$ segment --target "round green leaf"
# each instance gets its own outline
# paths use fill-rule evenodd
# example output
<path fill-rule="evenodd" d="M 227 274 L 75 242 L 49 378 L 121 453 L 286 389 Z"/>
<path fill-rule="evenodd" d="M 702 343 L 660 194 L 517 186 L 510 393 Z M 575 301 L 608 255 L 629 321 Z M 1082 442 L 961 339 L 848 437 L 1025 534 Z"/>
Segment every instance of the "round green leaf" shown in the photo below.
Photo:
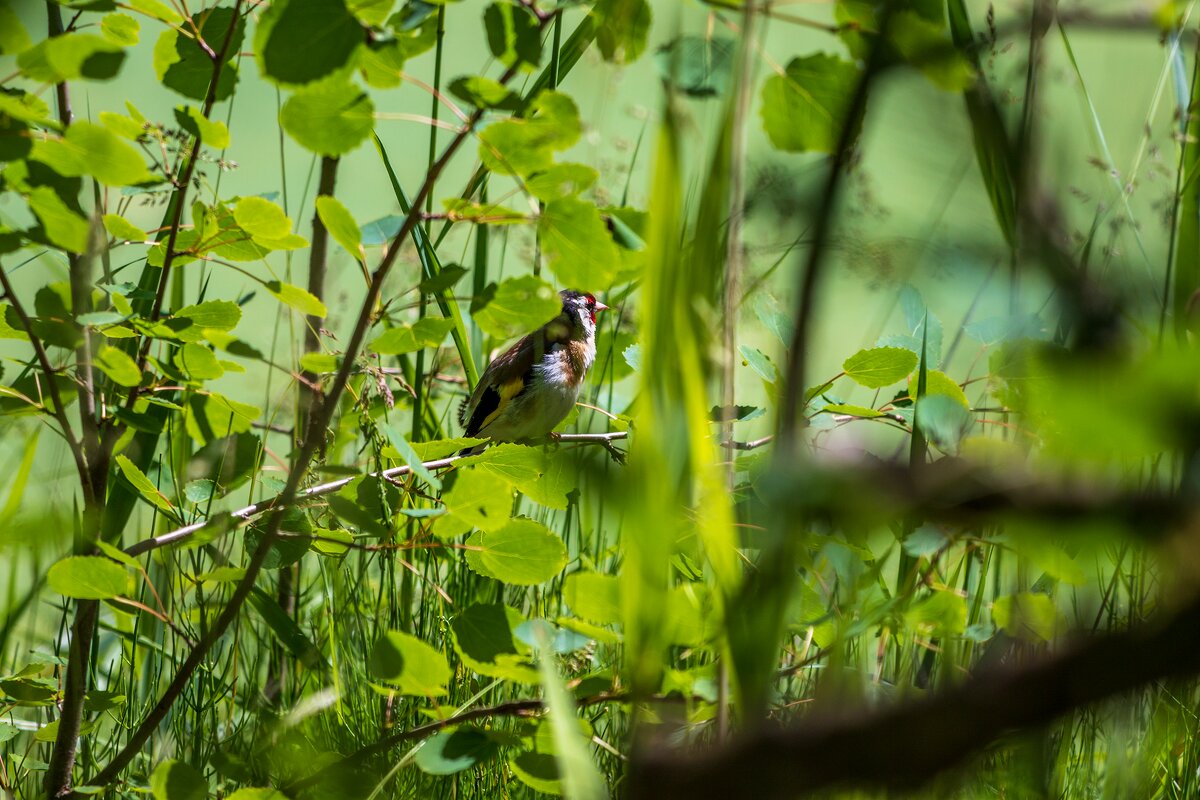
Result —
<path fill-rule="evenodd" d="M 97 350 L 93 361 L 94 365 L 119 385 L 129 387 L 137 386 L 141 380 L 142 374 L 136 363 L 130 356 L 120 349 L 105 345 Z"/>
<path fill-rule="evenodd" d="M 388 330 L 371 342 L 370 347 L 376 352 L 382 354 L 400 354 L 413 352 L 427 347 L 439 345 L 454 326 L 453 320 L 435 317 L 426 317 L 412 325 L 402 324 Z"/>
<path fill-rule="evenodd" d="M 855 64 L 827 54 L 820 53 L 791 60 L 783 74 L 770 77 L 763 83 L 761 112 L 765 130 L 775 148 L 790 152 L 818 151 L 830 153 L 835 149 L 861 72 Z"/>
<path fill-rule="evenodd" d="M 307 84 L 324 77 L 346 65 L 365 38 L 363 28 L 347 8 L 343 0 L 276 0 L 262 17 L 256 30 L 255 47 L 262 75 L 280 84 Z"/>
<path fill-rule="evenodd" d="M 563 598 L 574 613 L 581 618 L 597 624 L 613 624 L 621 622 L 623 618 L 620 584 L 618 577 L 589 572 L 576 572 L 566 578 L 563 590 Z"/>
<path fill-rule="evenodd" d="M 167 760 L 157 765 L 150 778 L 150 787 L 155 800 L 204 800 L 208 793 L 208 783 L 203 774 L 188 764 L 173 760 Z"/>
<path fill-rule="evenodd" d="M 134 185 L 153 181 L 154 177 L 148 170 L 139 151 L 102 126 L 81 120 L 70 124 L 61 140 L 50 140 L 37 143 L 31 157 L 48 165 L 61 175 L 71 177 L 90 175 L 103 184 L 114 186 Z"/>
<path fill-rule="evenodd" d="M 80 599 L 107 599 L 123 595 L 128 590 L 128 573 L 124 567 L 105 558 L 97 556 L 71 556 L 51 566 L 47 574 L 47 584 L 55 591 L 65 596 Z"/>
<path fill-rule="evenodd" d="M 483 533 L 480 557 L 485 567 L 499 580 L 514 585 L 536 585 L 551 579 L 563 569 L 568 559 L 567 549 L 561 538 L 540 523 L 526 518 L 515 518 L 496 530 Z"/>
<path fill-rule="evenodd" d="M 498 746 L 494 740 L 481 730 L 471 727 L 461 727 L 454 730 L 441 732 L 430 738 L 417 753 L 414 761 L 423 772 L 435 775 L 450 775 L 467 769 L 494 756 L 498 751 Z"/>
<path fill-rule="evenodd" d="M 153 65 L 159 81 L 169 88 L 187 97 L 198 100 L 205 100 L 213 70 L 213 62 L 203 47 L 190 35 L 184 35 L 173 28 L 169 28 L 160 35 L 154 48 Z M 232 59 L 240 52 L 244 31 L 244 22 L 232 7 L 222 7 L 198 16 L 201 36 L 213 52 L 225 47 L 227 62 L 223 64 L 214 97 L 218 101 L 227 99 L 232 93 L 238 79 L 236 63 Z"/>
<path fill-rule="evenodd" d="M 908 349 L 893 347 L 878 347 L 859 351 L 844 361 L 843 370 L 852 380 L 868 388 L 881 388 L 900 381 L 916 368 L 918 363 L 918 355 Z"/>
<path fill-rule="evenodd" d="M 531 684 L 539 682 L 539 674 L 529 661 L 530 648 L 515 637 L 514 631 L 525 619 L 516 609 L 499 604 L 473 604 L 458 614 L 451 622 L 455 651 L 466 666 L 480 674 Z"/>
<path fill-rule="evenodd" d="M 320 155 L 335 157 L 350 152 L 366 139 L 374 126 L 374 107 L 368 95 L 349 83 L 330 82 L 317 84 L 298 91 L 284 104 L 280 114 L 280 124 L 303 147 Z"/>
<path fill-rule="evenodd" d="M 444 654 L 415 636 L 399 631 L 389 631 L 374 643 L 368 662 L 368 668 L 375 677 L 399 685 L 401 693 L 419 696 L 433 696 L 444 695 L 451 673 Z"/>
<path fill-rule="evenodd" d="M 566 197 L 546 203 L 539 219 L 538 228 L 549 267 L 559 279 L 562 285 L 575 288 L 596 290 L 606 288 L 611 284 L 620 265 L 620 256 L 615 242 L 599 210 L 593 203 L 574 197 Z"/>
<path fill-rule="evenodd" d="M 523 335 L 537 329 L 556 317 L 562 310 L 562 301 L 549 283 L 534 275 L 525 275 L 505 280 L 476 301 L 482 305 L 473 304 L 472 315 L 475 321 L 484 332 L 499 339 L 508 339 Z"/>
<path fill-rule="evenodd" d="M 265 285 L 269 292 L 283 303 L 307 315 L 322 318 L 326 316 L 327 310 L 324 304 L 317 298 L 307 291 L 299 287 L 277 281 L 270 281 Z"/>

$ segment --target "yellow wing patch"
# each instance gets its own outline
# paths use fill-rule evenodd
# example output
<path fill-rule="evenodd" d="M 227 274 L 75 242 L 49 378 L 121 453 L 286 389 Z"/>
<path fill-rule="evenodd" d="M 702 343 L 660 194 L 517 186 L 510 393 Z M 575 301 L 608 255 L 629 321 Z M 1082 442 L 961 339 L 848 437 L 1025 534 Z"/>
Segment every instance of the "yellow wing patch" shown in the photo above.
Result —
<path fill-rule="evenodd" d="M 506 412 L 509 401 L 523 390 L 525 386 L 523 378 L 516 378 L 500 385 L 497 389 L 500 400 L 495 410 L 482 421 L 479 432 L 483 433 L 488 426 L 499 416 Z"/>

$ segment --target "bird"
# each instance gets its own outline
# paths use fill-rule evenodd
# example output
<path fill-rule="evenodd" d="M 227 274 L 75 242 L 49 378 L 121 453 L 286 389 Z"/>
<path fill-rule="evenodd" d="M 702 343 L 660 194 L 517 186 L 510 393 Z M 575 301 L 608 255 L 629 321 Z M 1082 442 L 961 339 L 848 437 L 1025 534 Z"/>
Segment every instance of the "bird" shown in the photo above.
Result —
<path fill-rule="evenodd" d="M 523 337 L 489 364 L 470 396 L 463 399 L 457 417 L 467 437 L 489 439 L 493 442 L 517 442 L 547 438 L 574 406 L 587 373 L 595 358 L 596 313 L 609 308 L 589 293 L 567 289 L 559 292 L 562 305 L 561 313 L 536 331 Z M 465 449 L 462 454 L 474 454 L 487 445 Z"/>

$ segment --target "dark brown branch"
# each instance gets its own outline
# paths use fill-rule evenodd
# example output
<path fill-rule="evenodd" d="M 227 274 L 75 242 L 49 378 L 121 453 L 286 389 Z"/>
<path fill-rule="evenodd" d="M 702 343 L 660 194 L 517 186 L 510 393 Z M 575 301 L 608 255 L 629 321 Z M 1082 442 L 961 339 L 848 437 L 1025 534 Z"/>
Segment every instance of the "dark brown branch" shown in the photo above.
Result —
<path fill-rule="evenodd" d="M 942 770 L 955 766 L 1006 732 L 1040 726 L 1082 706 L 1116 696 L 1161 679 L 1191 675 L 1200 670 L 1200 602 L 1194 601 L 1156 626 L 1087 641 L 1029 667 L 982 674 L 938 696 L 881 711 L 812 719 L 808 724 L 750 732 L 722 749 L 686 753 L 662 749 L 635 755 L 629 797 L 655 800 L 752 797 L 760 800 L 795 797 L 835 785 L 900 788 L 918 787 Z"/>

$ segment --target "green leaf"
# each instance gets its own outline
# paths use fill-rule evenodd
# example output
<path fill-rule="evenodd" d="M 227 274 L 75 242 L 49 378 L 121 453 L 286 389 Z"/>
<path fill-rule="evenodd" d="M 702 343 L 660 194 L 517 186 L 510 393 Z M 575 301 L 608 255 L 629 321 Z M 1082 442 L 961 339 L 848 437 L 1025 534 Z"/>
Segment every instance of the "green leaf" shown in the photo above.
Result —
<path fill-rule="evenodd" d="M 171 25 L 178 25 L 184 20 L 171 8 L 158 0 L 125 0 L 125 4 L 134 10 L 139 11 L 153 18 Z"/>
<path fill-rule="evenodd" d="M 484 732 L 474 727 L 465 726 L 440 732 L 426 741 L 423 747 L 418 751 L 414 760 L 417 766 L 425 773 L 435 775 L 448 775 L 463 771 L 494 757 L 499 751 L 498 744 Z"/>
<path fill-rule="evenodd" d="M 374 126 L 374 106 L 369 96 L 351 83 L 322 82 L 297 91 L 284 105 L 280 113 L 280 125 L 303 147 L 320 155 L 334 157 L 350 152 L 365 140 Z"/>
<path fill-rule="evenodd" d="M 620 266 L 620 258 L 617 247 L 599 210 L 594 204 L 575 197 L 566 197 L 546 203 L 539 219 L 538 228 L 549 267 L 564 285 L 572 287 L 586 287 L 594 290 L 608 288 L 612 283 Z"/>
<path fill-rule="evenodd" d="M 147 240 L 147 233 L 133 225 L 120 215 L 114 214 L 104 214 L 103 223 L 107 231 L 118 241 L 143 242 Z"/>
<path fill-rule="evenodd" d="M 1044 594 L 1023 592 L 997 598 L 993 603 L 992 616 L 994 623 L 1011 636 L 1028 641 L 1051 641 L 1062 626 L 1053 599 Z"/>
<path fill-rule="evenodd" d="M 385 423 L 380 426 L 386 434 L 389 441 L 399 454 L 401 460 L 411 468 L 413 473 L 426 482 L 432 489 L 439 490 L 443 487 L 440 479 L 425 467 L 404 436 L 390 424 Z"/>
<path fill-rule="evenodd" d="M 150 788 L 155 800 L 205 800 L 208 794 L 208 783 L 203 774 L 188 764 L 174 760 L 167 760 L 160 763 L 150 776 Z"/>
<path fill-rule="evenodd" d="M 230 143 L 229 130 L 223 121 L 211 121 L 202 114 L 201 110 L 189 105 L 176 107 L 174 113 L 177 121 L 181 127 L 193 135 L 199 138 L 203 145 L 217 149 L 223 149 L 228 147 Z"/>
<path fill-rule="evenodd" d="M 102 18 L 100 25 L 103 35 L 110 41 L 120 46 L 126 47 L 136 45 L 139 40 L 140 25 L 136 19 L 128 15 L 120 13 L 111 13 Z"/>
<path fill-rule="evenodd" d="M 524 176 L 547 169 L 553 164 L 553 153 L 573 146 L 579 139 L 582 129 L 577 106 L 568 95 L 555 91 L 547 90 L 539 94 L 533 104 L 534 112 L 533 117 L 508 119 L 492 123 L 480 132 L 479 153 L 485 167 L 498 174 Z"/>
<path fill-rule="evenodd" d="M 507 224 L 519 224 L 531 221 L 529 216 L 498 203 L 490 203 L 484 204 L 463 198 L 445 198 L 443 204 L 447 213 L 447 219 L 453 222 L 466 221 L 478 224 L 498 225 Z"/>
<path fill-rule="evenodd" d="M 134 360 L 122 350 L 110 346 L 104 345 L 97 350 L 94 357 L 94 365 L 103 372 L 118 385 L 129 387 L 137 386 L 141 382 L 142 374 Z"/>
<path fill-rule="evenodd" d="M 342 203 L 332 196 L 322 195 L 316 199 L 316 207 L 319 218 L 336 242 L 357 260 L 362 259 L 362 233 L 354 218 Z"/>
<path fill-rule="evenodd" d="M 912 11 L 901 11 L 893 15 L 889 32 L 891 44 L 899 55 L 918 69 L 936 86 L 944 90 L 958 92 L 968 88 L 974 83 L 976 76 L 971 64 L 963 54 L 954 50 L 946 33 L 944 20 L 931 21 Z"/>
<path fill-rule="evenodd" d="M 843 361 L 843 370 L 852 380 L 868 388 L 881 388 L 895 383 L 903 379 L 915 369 L 918 363 L 917 354 L 907 349 L 895 347 L 879 347 L 861 350 Z"/>
<path fill-rule="evenodd" d="M 244 197 L 239 199 L 234 209 L 234 217 L 240 227 L 255 238 L 274 239 L 283 238 L 291 233 L 292 222 L 279 206 L 261 197 Z"/>
<path fill-rule="evenodd" d="M 178 319 L 188 320 L 198 328 L 225 331 L 232 330 L 240 320 L 242 312 L 240 307 L 234 302 L 223 300 L 213 300 L 194 305 L 185 306 L 174 312 L 173 318 Z"/>
<path fill-rule="evenodd" d="M 591 756 L 590 728 L 586 735 L 582 728 L 575 705 L 559 672 L 551 647 L 551 637 L 543 628 L 539 633 L 539 665 L 542 685 L 548 712 L 548 721 L 552 735 L 553 750 L 560 775 L 563 795 L 574 800 L 605 800 L 608 796 L 606 784 Z"/>
<path fill-rule="evenodd" d="M 302 355 L 300 361 L 300 365 L 303 370 L 316 374 L 327 373 L 331 373 L 337 370 L 339 363 L 337 356 L 330 354 L 313 352 Z"/>
<path fill-rule="evenodd" d="M 486 297 L 486 303 L 480 307 L 472 306 L 472 316 L 479 328 L 489 335 L 499 339 L 509 339 L 534 331 L 556 317 L 562 310 L 562 301 L 551 285 L 539 277 L 528 274 L 505 280 Z"/>
<path fill-rule="evenodd" d="M 159 36 L 153 52 L 153 64 L 158 80 L 167 87 L 191 99 L 205 100 L 213 72 L 213 61 L 191 34 L 185 35 L 170 27 Z M 214 95 L 216 101 L 225 100 L 231 95 L 238 79 L 236 56 L 240 52 L 244 33 L 244 20 L 231 7 L 220 7 L 206 14 L 199 14 L 201 36 L 213 52 L 219 52 L 227 41 L 226 56 Z"/>
<path fill-rule="evenodd" d="M 121 47 L 102 36 L 89 33 L 72 32 L 43 40 L 33 47 L 24 50 L 17 56 L 17 65 L 30 80 L 47 83 L 59 83 L 82 78 L 97 80 L 111 79 L 118 73 L 126 54 Z"/>
<path fill-rule="evenodd" d="M 106 558 L 95 556 L 72 556 L 53 564 L 47 572 L 47 583 L 52 590 L 67 597 L 79 599 L 106 599 L 120 596 L 126 593 L 129 587 L 128 573 L 124 567 Z"/>
<path fill-rule="evenodd" d="M 281 644 L 298 660 L 310 669 L 327 669 L 328 665 L 320 650 L 303 631 L 293 618 L 284 610 L 276 599 L 259 588 L 254 586 L 248 599 L 250 605 L 264 621 Z"/>
<path fill-rule="evenodd" d="M 169 500 L 129 458 L 124 455 L 116 455 L 116 462 L 121 472 L 129 483 L 140 496 L 152 505 L 157 507 L 173 519 L 177 516 L 174 507 Z"/>
<path fill-rule="evenodd" d="M 509 584 L 528 586 L 544 583 L 557 575 L 567 563 L 568 556 L 565 544 L 557 535 L 540 523 L 526 518 L 514 518 L 497 530 L 481 532 L 481 550 L 479 556 L 490 576 Z"/>
<path fill-rule="evenodd" d="M 576 572 L 568 576 L 564 582 L 562 598 L 576 615 L 590 622 L 603 625 L 620 623 L 623 619 L 623 606 L 621 596 L 620 578 L 613 576 L 589 572 Z"/>
<path fill-rule="evenodd" d="M 540 61 L 542 49 L 540 29 L 536 16 L 527 7 L 507 2 L 498 2 L 488 6 L 484 13 L 484 23 L 491 52 L 506 67 L 517 65 L 526 70 L 534 69 Z"/>
<path fill-rule="evenodd" d="M 836 147 L 842 127 L 846 123 L 851 99 L 859 79 L 860 69 L 852 63 L 827 54 L 816 54 L 794 59 L 787 66 L 785 75 L 774 75 L 763 83 L 761 112 L 765 130 L 775 148 L 790 152 L 814 151 L 832 153 Z"/>
<path fill-rule="evenodd" d="M 507 523 L 512 506 L 512 488 L 509 482 L 494 472 L 478 468 L 465 468 L 457 471 L 453 486 L 442 496 L 448 514 L 434 525 L 434 533 L 443 538 L 451 538 L 475 528 L 492 531 Z"/>
<path fill-rule="evenodd" d="M 61 140 L 49 140 L 36 143 L 31 157 L 49 166 L 61 175 L 71 177 L 89 175 L 105 185 L 121 186 L 147 183 L 156 180 L 146 167 L 142 154 L 136 149 L 102 126 L 81 120 L 70 124 Z"/>
<path fill-rule="evenodd" d="M 327 309 L 321 301 L 309 292 L 299 287 L 277 281 L 270 281 L 265 285 L 269 292 L 280 301 L 296 310 L 313 317 L 324 318 L 327 314 Z"/>
<path fill-rule="evenodd" d="M 712 98 L 722 93 L 729 81 L 732 72 L 737 45 L 736 40 L 730 37 L 685 35 L 672 40 L 658 49 L 655 55 L 655 63 L 660 74 L 675 89 L 690 97 L 697 98 Z"/>
<path fill-rule="evenodd" d="M 337 71 L 349 64 L 357 49 L 366 39 L 364 28 L 347 8 L 344 0 L 285 0 L 273 3 L 260 19 L 255 36 L 256 56 L 263 76 L 279 84 L 290 85 L 308 84 Z"/>
<path fill-rule="evenodd" d="M 934 395 L 943 396 L 952 400 L 965 410 L 969 410 L 970 404 L 962 388 L 951 378 L 941 371 L 931 370 L 927 372 L 925 393 L 926 397 Z M 916 380 L 910 376 L 909 385 L 909 391 L 910 397 L 916 397 Z"/>
<path fill-rule="evenodd" d="M 869 408 L 860 406 L 843 404 L 827 404 L 820 410 L 827 413 L 846 415 L 868 419 L 882 417 L 885 413 Z"/>
<path fill-rule="evenodd" d="M 53 189 L 47 186 L 41 186 L 33 189 L 28 198 L 30 208 L 40 221 L 50 242 L 67 251 L 81 254 L 86 252 L 89 235 L 89 226 L 86 220 L 66 204 Z"/>
<path fill-rule="evenodd" d="M 480 604 L 476 603 L 459 612 L 451 622 L 455 651 L 468 668 L 482 675 L 501 678 L 527 684 L 537 683 L 540 677 L 529 660 L 530 648 L 516 637 L 514 631 L 525 619 L 516 609 L 500 604 Z"/>
<path fill-rule="evenodd" d="M 960 635 L 965 631 L 967 618 L 967 606 L 965 598 L 952 591 L 935 591 L 911 607 L 905 614 L 905 620 L 911 626 L 924 630 L 928 635 L 938 637 Z"/>
<path fill-rule="evenodd" d="M 598 0 L 592 11 L 596 26 L 596 44 L 605 60 L 616 64 L 628 64 L 637 59 L 644 50 L 652 20 L 651 6 L 646 0 Z"/>
<path fill-rule="evenodd" d="M 219 494 L 219 487 L 213 480 L 205 478 L 189 481 L 184 488 L 184 494 L 188 501 L 194 504 L 204 504 Z"/>
<path fill-rule="evenodd" d="M 567 493 L 575 489 L 575 470 L 568 458 L 561 452 L 510 443 L 503 443 L 489 448 L 482 453 L 464 459 L 459 462 L 460 467 L 475 464 L 484 470 L 492 472 L 508 482 L 535 502 L 553 508 L 563 510 L 567 508 Z"/>
<path fill-rule="evenodd" d="M 374 643 L 367 665 L 371 675 L 397 685 L 402 694 L 431 697 L 445 695 L 451 673 L 444 654 L 415 636 L 399 631 L 388 631 Z"/>
<path fill-rule="evenodd" d="M 177 351 L 174 360 L 175 365 L 187 374 L 192 381 L 202 381 L 219 378 L 224 374 L 224 370 L 214 353 L 208 348 L 196 343 L 187 343 Z"/>
<path fill-rule="evenodd" d="M 292 508 L 284 511 L 279 530 L 280 536 L 276 536 L 271 543 L 263 563 L 263 569 L 273 570 L 288 567 L 300 561 L 309 550 L 311 543 L 312 525 L 306 514 L 300 509 Z M 266 535 L 270 517 L 264 517 L 255 521 L 245 532 L 245 546 L 248 552 L 256 551 Z"/>
<path fill-rule="evenodd" d="M 519 95 L 493 79 L 480 76 L 463 76 L 451 81 L 449 88 L 452 95 L 477 108 L 517 111 L 523 106 L 523 100 Z"/>
<path fill-rule="evenodd" d="M 234 434 L 247 432 L 262 412 L 258 408 L 232 400 L 216 393 L 195 394 L 188 398 L 185 415 L 185 425 L 188 432 L 195 440 L 203 444 Z"/>
<path fill-rule="evenodd" d="M 16 55 L 30 47 L 32 43 L 27 32 L 20 18 L 7 2 L 0 2 L 0 54 L 7 55 Z"/>
<path fill-rule="evenodd" d="M 402 324 L 387 330 L 370 343 L 370 348 L 379 354 L 394 355 L 415 352 L 424 348 L 440 345 L 454 325 L 452 320 L 435 317 L 424 317 L 412 325 Z"/>
<path fill-rule="evenodd" d="M 598 171 L 588 165 L 573 163 L 565 163 L 554 165 L 526 180 L 526 189 L 542 202 L 549 202 L 575 196 L 586 190 L 595 183 L 599 176 Z"/>
<path fill-rule="evenodd" d="M 927 385 L 926 395 L 919 401 L 920 409 L 914 420 L 927 438 L 941 450 L 948 453 L 957 453 L 964 437 L 969 433 L 973 420 L 969 412 L 956 398 L 939 393 L 929 394 Z"/>
<path fill-rule="evenodd" d="M 773 384 L 778 379 L 778 374 L 774 365 L 766 354 L 756 348 L 741 344 L 738 349 L 746 365 L 750 366 L 763 380 Z"/>

